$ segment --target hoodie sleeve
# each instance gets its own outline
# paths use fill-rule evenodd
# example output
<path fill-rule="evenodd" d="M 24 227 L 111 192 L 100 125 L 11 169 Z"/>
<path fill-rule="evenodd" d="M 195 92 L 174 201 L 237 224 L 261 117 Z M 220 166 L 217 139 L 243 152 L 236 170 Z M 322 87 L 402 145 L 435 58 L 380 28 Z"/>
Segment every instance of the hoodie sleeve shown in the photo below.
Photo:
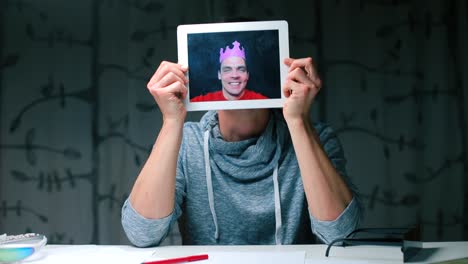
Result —
<path fill-rule="evenodd" d="M 133 208 L 129 199 L 126 200 L 122 208 L 121 215 L 121 220 L 123 228 L 128 238 L 133 245 L 140 247 L 159 246 L 160 244 L 169 233 L 173 224 L 175 223 L 181 214 L 181 206 L 185 197 L 185 188 L 186 180 L 183 171 L 182 157 L 184 154 L 184 141 L 183 139 L 177 163 L 176 176 L 176 180 L 175 203 L 173 212 L 169 215 L 163 218 L 157 219 L 149 219 L 144 217 Z"/>
<path fill-rule="evenodd" d="M 149 219 L 144 217 L 135 210 L 130 203 L 129 199 L 127 199 L 124 204 L 122 208 L 122 219 L 121 219 L 123 228 L 128 238 L 132 244 L 138 247 L 143 247 L 156 246 L 160 244 L 167 235 L 173 222 L 175 218 L 175 211 L 166 217 L 159 219 Z"/>
<path fill-rule="evenodd" d="M 313 215 L 308 212 L 311 220 L 312 230 L 321 240 L 327 244 L 338 238 L 341 238 L 347 235 L 357 228 L 362 217 L 363 213 L 363 209 L 359 197 L 357 189 L 352 183 L 346 172 L 346 161 L 341 143 L 334 132 L 329 126 L 323 125 L 315 125 L 320 138 L 324 150 L 338 172 L 343 178 L 353 193 L 353 198 L 343 212 L 333 221 L 321 221 L 313 217 Z"/>

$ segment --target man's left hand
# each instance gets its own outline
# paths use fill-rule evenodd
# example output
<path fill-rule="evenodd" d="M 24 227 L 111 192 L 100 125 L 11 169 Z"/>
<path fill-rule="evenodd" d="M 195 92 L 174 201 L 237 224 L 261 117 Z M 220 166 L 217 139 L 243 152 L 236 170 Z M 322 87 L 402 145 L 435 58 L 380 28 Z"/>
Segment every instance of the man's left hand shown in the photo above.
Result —
<path fill-rule="evenodd" d="M 283 61 L 289 68 L 289 70 L 286 81 L 283 87 L 283 92 L 286 98 L 286 100 L 283 109 L 283 114 L 287 122 L 296 121 L 309 121 L 309 109 L 321 87 L 322 83 L 313 64 L 312 58 L 307 58 L 297 59 L 287 58 Z"/>

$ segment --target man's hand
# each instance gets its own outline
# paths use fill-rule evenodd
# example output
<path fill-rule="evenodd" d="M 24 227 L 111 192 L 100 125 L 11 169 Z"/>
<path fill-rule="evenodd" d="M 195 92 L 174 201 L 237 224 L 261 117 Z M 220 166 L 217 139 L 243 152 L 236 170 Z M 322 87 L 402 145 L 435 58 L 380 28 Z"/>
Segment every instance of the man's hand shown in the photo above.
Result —
<path fill-rule="evenodd" d="M 283 110 L 283 114 L 287 123 L 299 166 L 304 189 L 307 199 L 310 214 L 316 219 L 322 221 L 334 221 L 341 215 L 353 198 L 353 194 L 343 178 L 342 178 L 332 162 L 323 148 L 319 136 L 312 125 L 309 120 L 309 109 L 321 87 L 322 82 L 319 78 L 311 58 L 297 59 L 293 59 L 287 58 L 284 62 L 289 68 L 289 72 L 283 90 L 284 93 L 287 98 Z"/>
<path fill-rule="evenodd" d="M 181 122 L 185 121 L 186 113 L 186 109 L 183 101 L 187 94 L 187 86 L 188 80 L 185 75 L 188 70 L 188 68 L 181 65 L 165 61 L 163 61 L 158 68 L 147 85 L 148 90 L 152 94 L 162 113 L 164 121 L 171 120 Z"/>
<path fill-rule="evenodd" d="M 183 101 L 187 94 L 187 90 L 186 85 L 188 81 L 185 74 L 189 69 L 178 64 L 163 61 L 148 83 L 147 87 L 157 103 L 162 113 L 164 121 L 156 141 L 150 154 L 133 187 L 130 197 L 130 201 L 134 209 L 140 214 L 146 218 L 153 219 L 160 219 L 166 217 L 172 213 L 174 209 L 175 199 L 175 189 L 177 160 L 182 139 L 183 129 L 183 125 L 186 114 L 186 110 Z"/>
<path fill-rule="evenodd" d="M 312 58 L 307 58 L 297 59 L 287 58 L 283 61 L 289 68 L 287 79 L 283 87 L 283 92 L 287 99 L 286 100 L 283 109 L 283 113 L 285 120 L 289 123 L 293 121 L 308 121 L 309 117 L 309 109 L 321 87 L 322 83 L 313 64 Z"/>

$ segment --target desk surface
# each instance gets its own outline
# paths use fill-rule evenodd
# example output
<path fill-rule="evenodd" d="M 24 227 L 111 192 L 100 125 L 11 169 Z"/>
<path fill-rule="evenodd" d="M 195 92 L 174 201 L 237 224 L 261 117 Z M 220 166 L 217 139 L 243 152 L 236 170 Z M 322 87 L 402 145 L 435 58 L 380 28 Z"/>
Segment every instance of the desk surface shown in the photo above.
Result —
<path fill-rule="evenodd" d="M 384 246 L 365 246 L 333 247 L 329 258 L 324 257 L 326 245 L 295 245 L 273 246 L 168 246 L 152 248 L 137 248 L 129 246 L 66 245 L 48 245 L 29 259 L 25 260 L 24 263 L 31 263 L 38 264 L 46 263 L 50 264 L 59 263 L 65 263 L 69 264 L 78 263 L 110 263 L 114 264 L 119 263 L 140 263 L 152 256 L 156 257 L 165 258 L 196 254 L 204 252 L 243 252 L 273 252 L 296 251 L 304 251 L 306 255 L 306 263 L 403 263 L 403 255 L 400 247 Z M 414 263 L 429 263 L 453 259 L 464 258 L 468 258 L 468 241 L 462 242 L 437 242 L 423 243 L 423 248 L 428 250 L 427 252 L 418 254 L 419 261 Z"/>

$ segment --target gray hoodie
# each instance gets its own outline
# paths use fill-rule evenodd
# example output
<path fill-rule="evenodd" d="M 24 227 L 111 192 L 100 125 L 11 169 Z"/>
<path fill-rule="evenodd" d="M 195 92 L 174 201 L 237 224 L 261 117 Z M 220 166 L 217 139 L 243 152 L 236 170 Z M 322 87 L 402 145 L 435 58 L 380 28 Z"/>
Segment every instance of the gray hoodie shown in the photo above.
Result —
<path fill-rule="evenodd" d="M 350 182 L 345 170 L 345 159 L 340 143 L 330 127 L 320 124 L 314 125 L 325 151 L 337 170 L 353 190 L 354 198 L 338 218 L 333 221 L 321 221 L 314 218 L 309 212 L 299 168 L 287 126 L 280 112 L 273 109 L 267 128 L 261 136 L 237 142 L 226 142 L 219 131 L 217 111 L 207 112 L 199 122 L 188 122 L 184 125 L 182 142 L 178 159 L 176 177 L 176 201 L 173 213 L 163 219 L 146 219 L 135 211 L 128 199 L 124 204 L 122 210 L 122 225 L 130 241 L 135 245 L 141 247 L 159 245 L 168 233 L 172 225 L 178 220 L 183 243 L 189 245 L 242 244 L 308 244 L 316 242 L 314 234 L 325 243 L 346 235 L 356 228 L 361 217 L 361 207 L 358 201 L 356 190 Z"/>

